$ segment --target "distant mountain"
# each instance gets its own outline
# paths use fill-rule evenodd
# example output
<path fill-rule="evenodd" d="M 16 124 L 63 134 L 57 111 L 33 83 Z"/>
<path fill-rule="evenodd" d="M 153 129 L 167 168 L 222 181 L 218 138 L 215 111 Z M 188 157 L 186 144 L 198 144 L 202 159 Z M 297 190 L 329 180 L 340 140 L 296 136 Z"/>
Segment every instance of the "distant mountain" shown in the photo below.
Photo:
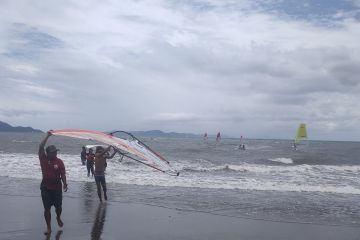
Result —
<path fill-rule="evenodd" d="M 148 131 L 132 131 L 130 132 L 136 136 L 151 137 L 166 137 L 183 138 L 197 138 L 201 135 L 198 135 L 190 133 L 184 133 L 168 132 L 164 132 L 160 130 L 152 130 Z"/>
<path fill-rule="evenodd" d="M 42 132 L 41 130 L 30 128 L 32 127 L 22 127 L 20 126 L 14 127 L 7 123 L 0 121 L 0 132 Z"/>

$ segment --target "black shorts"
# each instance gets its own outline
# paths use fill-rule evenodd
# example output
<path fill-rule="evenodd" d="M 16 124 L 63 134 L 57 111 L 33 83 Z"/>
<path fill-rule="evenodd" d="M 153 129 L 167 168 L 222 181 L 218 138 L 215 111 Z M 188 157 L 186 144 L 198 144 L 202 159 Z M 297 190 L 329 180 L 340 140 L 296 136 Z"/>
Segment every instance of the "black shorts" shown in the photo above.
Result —
<path fill-rule="evenodd" d="M 52 205 L 54 205 L 56 209 L 57 208 L 62 207 L 62 189 L 52 190 L 44 188 L 41 188 L 41 195 L 43 203 L 44 208 L 47 209 L 51 208 Z"/>
<path fill-rule="evenodd" d="M 95 178 L 95 182 L 99 182 L 103 184 L 105 184 L 105 176 L 103 175 L 95 175 L 94 178 Z"/>

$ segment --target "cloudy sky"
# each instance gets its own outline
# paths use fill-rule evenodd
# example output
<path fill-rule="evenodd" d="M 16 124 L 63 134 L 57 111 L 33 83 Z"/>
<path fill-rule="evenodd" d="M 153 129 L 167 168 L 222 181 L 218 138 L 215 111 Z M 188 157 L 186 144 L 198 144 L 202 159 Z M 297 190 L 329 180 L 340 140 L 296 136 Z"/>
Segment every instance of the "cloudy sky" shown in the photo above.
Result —
<path fill-rule="evenodd" d="M 156 130 L 214 134 L 219 131 L 233 137 L 245 136 L 251 138 L 293 138 L 298 124 L 302 122 L 307 123 L 310 139 L 341 140 L 360 140 L 360 0 L 147 0 L 97 1 L 63 0 L 59 1 L 1 0 L 0 5 L 0 119 L 13 125 L 30 126 L 44 130 L 66 128 L 77 128 L 99 130 Z"/>

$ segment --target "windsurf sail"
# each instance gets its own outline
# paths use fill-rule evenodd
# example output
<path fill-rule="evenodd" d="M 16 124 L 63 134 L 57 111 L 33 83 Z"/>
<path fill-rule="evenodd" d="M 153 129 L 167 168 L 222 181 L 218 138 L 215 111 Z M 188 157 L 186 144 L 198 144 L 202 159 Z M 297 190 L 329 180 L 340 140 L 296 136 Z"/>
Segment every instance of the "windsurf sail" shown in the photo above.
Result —
<path fill-rule="evenodd" d="M 204 140 L 208 140 L 208 136 L 207 132 L 205 132 L 203 138 Z"/>
<path fill-rule="evenodd" d="M 302 123 L 301 123 L 298 128 L 294 141 L 295 144 L 297 144 L 301 141 L 303 140 L 307 140 L 308 137 L 307 136 L 306 124 Z"/>
<path fill-rule="evenodd" d="M 241 135 L 240 139 L 240 143 L 238 148 L 242 150 L 245 150 L 245 144 L 243 142 L 243 136 Z"/>
<path fill-rule="evenodd" d="M 63 129 L 61 130 L 51 130 L 50 132 L 54 135 L 83 139 L 91 140 L 110 145 L 117 149 L 119 154 L 127 157 L 133 160 L 155 169 L 167 174 L 175 176 L 179 176 L 179 173 L 171 167 L 169 161 L 149 147 L 130 133 L 122 131 L 116 131 L 109 133 L 105 133 L 97 131 L 82 130 L 72 129 Z"/>
<path fill-rule="evenodd" d="M 216 141 L 220 141 L 221 139 L 221 135 L 219 131 L 217 134 Z"/>

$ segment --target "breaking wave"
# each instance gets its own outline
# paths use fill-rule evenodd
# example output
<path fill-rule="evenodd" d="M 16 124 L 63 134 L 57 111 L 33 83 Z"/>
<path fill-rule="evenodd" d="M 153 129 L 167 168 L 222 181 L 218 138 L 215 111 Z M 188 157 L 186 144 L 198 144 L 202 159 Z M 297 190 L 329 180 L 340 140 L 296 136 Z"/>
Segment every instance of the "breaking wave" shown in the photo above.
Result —
<path fill-rule="evenodd" d="M 270 161 L 286 164 L 293 164 L 293 160 L 290 158 L 275 158 L 273 159 L 269 159 Z"/>
<path fill-rule="evenodd" d="M 236 164 L 228 164 L 216 165 L 204 160 L 192 161 L 179 160 L 173 163 L 175 169 L 181 170 L 180 177 L 175 177 L 166 175 L 153 170 L 143 165 L 128 161 L 119 162 L 118 159 L 108 161 L 107 176 L 107 181 L 115 183 L 125 184 L 148 185 L 168 187 L 188 187 L 205 188 L 234 189 L 274 191 L 293 191 L 322 192 L 348 194 L 360 194 L 360 180 L 358 177 L 360 173 L 360 165 L 294 165 L 290 163 L 290 159 L 280 159 L 275 162 L 281 161 L 282 165 L 248 164 L 250 163 Z M 41 179 L 41 172 L 37 155 L 33 154 L 3 153 L 0 152 L 0 162 L 2 169 L 0 176 L 22 178 Z M 94 181 L 86 176 L 86 167 L 81 165 L 80 159 L 78 155 L 68 155 L 64 154 L 59 157 L 64 160 L 69 181 Z"/>

